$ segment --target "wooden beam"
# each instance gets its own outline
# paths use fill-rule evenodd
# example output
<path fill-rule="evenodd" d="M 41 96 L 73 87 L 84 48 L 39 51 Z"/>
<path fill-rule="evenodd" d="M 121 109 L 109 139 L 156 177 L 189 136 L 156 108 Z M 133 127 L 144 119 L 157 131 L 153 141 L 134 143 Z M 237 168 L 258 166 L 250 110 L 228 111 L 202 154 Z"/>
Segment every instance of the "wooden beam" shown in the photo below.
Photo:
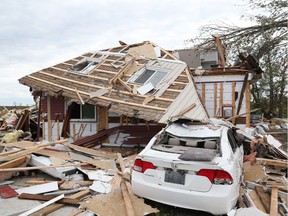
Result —
<path fill-rule="evenodd" d="M 47 206 L 48 206 L 59 200 L 64 198 L 64 194 L 63 194 L 61 195 L 60 195 L 44 203 L 42 203 L 42 204 L 31 209 L 30 210 L 23 213 L 18 216 L 27 216 L 31 215 L 31 214 L 36 212 Z"/>
<path fill-rule="evenodd" d="M 237 108 L 237 112 L 236 114 L 238 115 L 241 109 L 243 99 L 246 88 L 246 86 L 248 79 L 248 74 L 249 76 L 248 71 L 245 75 L 241 91 L 239 99 L 238 107 Z"/>
<path fill-rule="evenodd" d="M 206 103 L 206 85 L 203 81 L 202 86 L 202 103 L 205 107 Z"/>
<path fill-rule="evenodd" d="M 121 78 L 130 68 L 135 59 L 135 57 L 131 57 L 127 62 L 125 66 L 109 81 L 110 86 L 111 84 L 115 84 L 116 80 Z"/>
<path fill-rule="evenodd" d="M 260 158 L 256 158 L 256 160 L 257 162 L 262 164 L 265 165 L 270 165 L 280 167 L 287 168 L 288 166 L 288 161 L 277 160 L 273 159 Z"/>
<path fill-rule="evenodd" d="M 51 213 L 52 212 L 56 211 L 56 210 L 61 208 L 65 206 L 64 204 L 54 204 L 49 206 L 48 206 L 45 208 L 30 215 L 31 216 L 47 215 Z M 77 193 L 70 196 L 68 198 L 76 199 L 80 199 L 90 194 L 90 193 L 89 189 L 88 189 L 78 192 Z"/>
<path fill-rule="evenodd" d="M 0 169 L 0 172 L 15 171 L 26 171 L 30 170 L 47 169 L 51 168 L 68 167 L 76 167 L 80 166 L 89 165 L 88 163 L 80 163 L 76 164 L 72 164 L 58 165 L 43 166 L 31 167 L 22 167 L 10 168 L 6 168 Z"/>
<path fill-rule="evenodd" d="M 123 181 L 120 186 L 121 186 L 121 189 L 125 205 L 126 213 L 127 211 L 127 216 L 135 216 L 135 213 L 133 208 L 132 201 L 129 194 L 128 195 L 128 191 Z"/>
<path fill-rule="evenodd" d="M 244 113 L 234 116 L 231 117 L 225 120 L 229 120 L 228 121 L 239 117 L 247 114 L 248 113 Z M 255 112 L 261 109 L 259 108 L 251 110 L 250 109 L 249 113 Z"/>
<path fill-rule="evenodd" d="M 1 161 L 8 161 L 21 157 L 25 155 L 29 155 L 30 154 L 38 151 L 48 146 L 49 146 L 61 143 L 67 142 L 67 139 L 63 139 L 65 140 L 59 140 L 57 141 L 44 144 L 36 145 L 38 146 L 33 146 L 19 152 L 9 155 L 5 157 L 1 157 L 0 160 Z"/>
<path fill-rule="evenodd" d="M 221 67 L 225 67 L 226 63 L 225 54 L 225 50 L 223 45 L 219 37 L 217 36 L 212 35 L 214 39 L 215 45 L 217 49 L 219 56 L 220 57 L 219 64 Z"/>
<path fill-rule="evenodd" d="M 81 85 L 90 87 L 95 88 L 102 89 L 103 87 L 104 86 L 100 86 L 92 84 L 81 82 L 80 82 L 76 80 L 69 79 L 59 76 L 48 73 L 41 71 L 37 73 L 39 73 L 56 78 L 57 79 L 63 80 L 68 82 L 75 83 Z M 110 89 L 110 91 L 119 93 L 127 95 L 134 95 L 134 94 L 129 92 L 121 91 Z M 166 101 L 174 101 L 174 99 L 165 98 L 157 97 L 155 99 Z M 57 85 L 57 87 L 61 88 L 61 85 L 59 85 L 52 83 L 52 85 Z M 137 96 L 145 98 L 146 96 L 141 95 L 137 95 Z M 45 82 L 47 80 L 43 80 L 39 79 L 39 81 L 41 81 Z M 80 91 L 81 93 L 82 94 L 86 94 L 84 93 Z M 109 79 L 105 80 L 108 81 L 109 81 Z M 96 77 L 93 78 L 97 79 Z M 33 78 L 35 77 L 30 77 Z M 90 97 L 90 92 L 89 95 Z M 65 87 L 64 88 L 65 90 Z"/>
<path fill-rule="evenodd" d="M 214 117 L 216 117 L 217 113 L 217 83 L 214 83 Z"/>
<path fill-rule="evenodd" d="M 246 111 L 247 113 L 246 118 L 246 127 L 249 128 L 250 126 L 250 83 L 251 82 L 247 81 L 245 94 L 246 98 Z"/>
<path fill-rule="evenodd" d="M 236 110 L 236 106 L 235 103 L 236 105 L 235 88 L 235 82 L 234 80 L 231 84 L 232 90 L 232 96 L 231 94 L 232 100 L 232 115 L 233 117 L 236 113 L 235 114 Z M 232 122 L 235 126 L 236 120 L 236 119 L 232 119 Z"/>
<path fill-rule="evenodd" d="M 126 88 L 129 92 L 133 92 L 133 89 L 129 86 L 122 80 L 120 78 L 117 78 L 116 82 L 117 81 Z"/>
<path fill-rule="evenodd" d="M 195 107 L 197 105 L 194 103 L 190 105 L 179 112 L 178 116 L 181 116 L 189 111 Z"/>
<path fill-rule="evenodd" d="M 223 111 L 222 113 L 223 105 L 223 82 L 221 82 L 220 85 L 220 96 L 219 109 L 221 114 L 218 116 L 222 116 Z"/>
<path fill-rule="evenodd" d="M 26 199 L 35 200 L 48 201 L 56 197 L 52 195 L 46 195 L 32 194 L 26 193 L 22 193 L 17 197 L 20 199 Z M 79 205 L 81 201 L 78 199 L 66 198 L 64 198 L 56 202 L 58 203 L 74 205 Z"/>
<path fill-rule="evenodd" d="M 130 102 L 122 101 L 123 100 L 114 99 L 110 97 L 99 96 L 98 98 L 108 101 L 111 101 L 123 104 L 125 104 L 133 106 L 139 107 L 156 110 L 162 111 L 166 111 L 166 108 L 160 108 L 160 107 L 144 105 Z M 52 82 L 37 78 L 38 77 L 33 77 L 32 75 L 28 75 L 28 77 L 53 86 L 59 87 L 59 88 L 74 92 L 75 92 L 75 90 L 71 88 L 59 85 L 59 84 L 52 83 Z M 79 91 L 79 93 L 83 94 L 90 97 L 90 93 L 85 92 L 83 91 Z M 174 91 L 179 92 L 181 92 L 182 91 L 176 90 Z"/>
<path fill-rule="evenodd" d="M 278 190 L 277 186 L 272 185 L 271 198 L 270 212 L 270 216 L 277 216 L 278 214 Z"/>
<path fill-rule="evenodd" d="M 82 105 L 84 105 L 85 104 L 78 90 L 76 89 L 78 88 L 74 88 L 77 95 L 79 99 L 80 100 Z"/>
<path fill-rule="evenodd" d="M 270 211 L 270 201 L 271 203 L 269 195 L 266 193 L 265 192 L 262 186 L 255 186 L 256 193 L 257 193 L 260 199 L 263 204 L 264 207 L 266 211 L 266 213 L 269 213 Z"/>
<path fill-rule="evenodd" d="M 48 141 L 52 141 L 52 128 L 51 113 L 51 99 L 50 95 L 47 95 L 47 113 L 48 129 Z"/>

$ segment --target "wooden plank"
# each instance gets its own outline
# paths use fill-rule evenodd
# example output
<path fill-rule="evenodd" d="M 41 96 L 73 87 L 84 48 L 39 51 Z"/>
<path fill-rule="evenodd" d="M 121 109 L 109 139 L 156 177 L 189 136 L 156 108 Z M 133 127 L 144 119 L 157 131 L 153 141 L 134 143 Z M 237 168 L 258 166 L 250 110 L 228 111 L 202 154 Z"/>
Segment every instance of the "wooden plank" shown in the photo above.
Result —
<path fill-rule="evenodd" d="M 76 80 L 68 79 L 65 78 L 60 76 L 55 75 L 41 71 L 37 73 L 45 74 L 43 75 L 54 77 L 54 78 L 63 80 L 69 82 L 74 83 L 85 86 L 96 88 L 102 89 L 103 87 L 104 86 L 99 86 L 92 84 L 80 82 Z M 113 92 L 118 92 L 122 94 L 129 95 L 133 95 L 135 94 L 128 92 L 124 91 L 120 91 L 111 89 L 109 90 Z M 155 98 L 159 100 L 169 101 L 173 101 L 173 99 L 157 97 Z M 141 97 L 145 98 L 146 96 L 137 95 L 140 97 Z M 56 87 L 60 87 L 58 88 L 62 87 L 60 85 Z M 83 94 L 85 93 L 81 92 L 79 93 Z M 90 93 L 88 93 L 89 95 L 90 97 Z M 106 80 L 109 81 L 109 79 Z M 40 78 L 39 81 L 41 80 Z M 33 76 L 32 78 L 34 78 Z M 94 78 L 96 78 L 95 76 Z M 57 85 L 56 83 L 55 85 Z M 72 92 L 72 89 L 71 90 Z"/>
<path fill-rule="evenodd" d="M 194 103 L 190 105 L 182 110 L 178 115 L 181 116 L 183 115 L 195 107 L 197 105 Z"/>
<path fill-rule="evenodd" d="M 52 129 L 51 114 L 51 99 L 50 95 L 47 95 L 47 113 L 48 129 L 48 141 L 51 141 L 52 139 Z"/>
<path fill-rule="evenodd" d="M 219 109 L 217 109 L 221 111 L 220 112 L 218 116 L 218 117 L 221 116 L 222 116 L 223 111 L 222 113 L 223 105 L 223 82 L 221 82 L 220 85 L 220 96 Z"/>
<path fill-rule="evenodd" d="M 54 204 L 52 205 L 51 205 L 32 214 L 29 216 L 32 216 L 47 215 L 55 211 L 60 208 L 66 206 L 63 204 Z M 90 194 L 90 193 L 89 189 L 88 189 L 78 192 L 77 193 L 70 196 L 68 198 L 76 199 L 80 199 Z"/>
<path fill-rule="evenodd" d="M 271 212 L 270 211 L 270 203 L 271 201 L 269 195 L 266 193 L 265 192 L 262 186 L 255 186 L 255 188 L 256 192 L 260 199 L 267 213 Z"/>
<path fill-rule="evenodd" d="M 267 213 L 264 206 L 263 205 L 260 199 L 255 190 L 251 190 L 249 193 L 250 198 L 252 199 L 253 203 L 256 207 L 258 209 L 265 213 Z"/>
<path fill-rule="evenodd" d="M 114 153 L 105 151 L 99 149 L 95 149 L 87 148 L 71 144 L 64 144 L 70 148 L 75 150 L 81 152 L 91 155 L 98 156 L 100 156 L 112 159 L 116 159 L 117 157 L 118 156 Z"/>
<path fill-rule="evenodd" d="M 214 83 L 214 117 L 216 117 L 217 113 L 217 83 Z"/>
<path fill-rule="evenodd" d="M 119 78 L 117 78 L 116 81 L 118 81 L 121 85 L 125 87 L 127 91 L 132 92 L 133 90 L 131 87 L 126 84 L 126 82 L 125 82 Z"/>
<path fill-rule="evenodd" d="M 236 101 L 234 100 L 236 100 L 235 93 L 235 81 L 234 81 L 231 83 L 232 87 L 232 96 L 231 94 L 232 100 L 232 116 L 234 116 L 236 111 L 236 104 L 235 106 Z M 235 126 L 236 120 L 236 119 L 232 119 L 232 122 Z"/>
<path fill-rule="evenodd" d="M 260 158 L 256 158 L 257 162 L 262 164 L 265 165 L 271 165 L 279 167 L 287 168 L 288 166 L 288 161 L 285 161 L 273 159 Z"/>
<path fill-rule="evenodd" d="M 205 108 L 206 102 L 206 85 L 203 81 L 202 86 L 202 103 Z"/>
<path fill-rule="evenodd" d="M 127 216 L 135 216 L 135 213 L 133 208 L 132 201 L 129 194 L 128 195 L 128 191 L 124 183 L 124 182 L 121 183 L 121 187 L 122 195 L 124 200 L 126 212 L 127 212 Z"/>
<path fill-rule="evenodd" d="M 68 167 L 74 167 L 88 165 L 88 163 L 79 163 L 77 164 L 72 164 L 58 165 L 44 166 L 30 167 L 26 167 L 10 168 L 6 168 L 0 169 L 0 172 L 15 171 L 26 171 L 31 170 L 46 169 L 51 168 Z"/>
<path fill-rule="evenodd" d="M 56 197 L 52 195 L 45 195 L 33 194 L 27 193 L 23 193 L 18 196 L 19 199 L 26 199 L 35 200 L 48 201 Z M 64 198 L 56 202 L 58 203 L 74 205 L 79 205 L 81 201 L 79 200 L 81 199 Z"/>
<path fill-rule="evenodd" d="M 247 114 L 248 113 L 241 113 L 243 114 L 239 114 L 231 117 L 225 120 L 229 120 L 228 121 L 239 117 Z M 261 109 L 259 108 L 251 110 L 250 109 L 249 113 L 255 112 Z"/>
<path fill-rule="evenodd" d="M 64 194 L 60 195 L 40 205 L 33 208 L 28 211 L 21 214 L 18 216 L 27 216 L 31 215 L 31 214 L 36 212 L 47 206 L 48 206 L 59 200 L 64 198 Z"/>
<path fill-rule="evenodd" d="M 13 160 L 9 161 L 5 163 L 0 164 L 0 169 L 10 168 L 21 167 L 25 167 L 29 162 L 31 157 L 29 156 L 23 156 L 18 158 L 17 158 Z M 0 182 L 1 182 L 7 179 L 10 179 L 17 171 L 13 172 L 5 172 L 0 174 Z"/>
<path fill-rule="evenodd" d="M 246 117 L 246 127 L 249 128 L 250 126 L 250 81 L 247 81 L 245 94 L 246 98 L 246 114 L 247 112 Z"/>
<path fill-rule="evenodd" d="M 271 199 L 270 214 L 270 216 L 277 216 L 278 214 L 278 190 L 277 186 L 273 185 L 272 184 Z"/>
<path fill-rule="evenodd" d="M 166 111 L 166 109 L 164 108 L 160 108 L 160 107 L 144 105 L 130 102 L 123 101 L 118 99 L 114 99 L 110 97 L 100 96 L 99 97 L 99 98 L 107 101 L 117 102 L 118 103 L 125 104 L 133 106 L 145 108 L 162 111 Z M 75 92 L 75 90 L 71 88 L 60 85 L 52 82 L 35 77 L 31 76 L 33 75 L 28 75 L 29 78 L 37 80 L 56 87 L 70 91 Z M 90 97 L 90 93 L 85 92 L 83 91 L 79 91 L 79 93 L 83 94 Z M 180 92 L 182 91 L 176 90 L 174 91 L 178 92 Z"/>
<path fill-rule="evenodd" d="M 82 105 L 84 105 L 85 104 L 78 90 L 76 89 L 78 88 L 74 88 L 77 95 Z"/>
<path fill-rule="evenodd" d="M 42 144 L 28 148 L 25 150 L 23 150 L 19 152 L 9 155 L 5 157 L 0 158 L 0 161 L 8 161 L 21 157 L 25 155 L 29 155 L 30 154 L 38 151 L 48 146 L 49 146 L 62 143 L 67 142 L 67 139 L 63 139 L 65 140 L 59 140 L 57 141 L 44 144 Z"/>

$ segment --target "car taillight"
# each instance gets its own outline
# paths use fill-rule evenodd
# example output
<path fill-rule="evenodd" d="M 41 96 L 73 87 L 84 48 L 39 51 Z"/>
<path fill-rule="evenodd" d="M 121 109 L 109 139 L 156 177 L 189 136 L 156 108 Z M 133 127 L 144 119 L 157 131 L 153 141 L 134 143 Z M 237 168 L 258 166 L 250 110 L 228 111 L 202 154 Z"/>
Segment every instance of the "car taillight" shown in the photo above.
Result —
<path fill-rule="evenodd" d="M 155 169 L 155 165 L 154 167 L 153 163 L 145 161 L 143 161 L 140 159 L 136 159 L 134 163 L 133 170 L 134 170 L 138 172 L 144 173 L 147 169 Z"/>
<path fill-rule="evenodd" d="M 229 185 L 233 183 L 233 180 L 230 174 L 227 172 L 223 170 L 218 170 L 206 169 L 202 169 L 197 172 L 197 175 L 204 176 L 208 178 L 212 184 L 229 184 Z"/>

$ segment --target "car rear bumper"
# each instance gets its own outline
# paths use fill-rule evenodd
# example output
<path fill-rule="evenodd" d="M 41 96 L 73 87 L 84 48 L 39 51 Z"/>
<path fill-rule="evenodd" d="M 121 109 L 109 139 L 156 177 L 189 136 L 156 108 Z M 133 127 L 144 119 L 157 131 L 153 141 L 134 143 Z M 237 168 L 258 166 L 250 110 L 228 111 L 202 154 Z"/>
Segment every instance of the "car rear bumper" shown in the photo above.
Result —
<path fill-rule="evenodd" d="M 169 205 L 190 209 L 199 210 L 209 212 L 216 215 L 221 214 L 225 214 L 229 212 L 236 204 L 238 198 L 239 192 L 239 187 L 235 187 L 234 185 L 214 185 L 209 192 L 203 192 L 191 191 L 159 185 L 143 181 L 141 173 L 134 172 L 132 180 L 132 190 L 135 195 Z"/>

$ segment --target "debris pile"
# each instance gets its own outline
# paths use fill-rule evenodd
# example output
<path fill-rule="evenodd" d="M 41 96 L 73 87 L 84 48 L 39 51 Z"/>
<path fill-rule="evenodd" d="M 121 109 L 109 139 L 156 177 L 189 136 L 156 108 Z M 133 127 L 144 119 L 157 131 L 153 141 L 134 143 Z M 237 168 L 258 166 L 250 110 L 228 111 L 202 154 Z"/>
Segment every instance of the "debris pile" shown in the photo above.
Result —
<path fill-rule="evenodd" d="M 72 216 L 81 212 L 92 213 L 99 215 L 142 215 L 159 211 L 145 204 L 143 199 L 139 198 L 132 194 L 130 182 L 130 170 L 134 160 L 135 154 L 124 158 L 121 156 L 131 154 L 131 152 L 117 150 L 101 148 L 88 148 L 71 144 L 66 139 L 53 142 L 48 142 L 36 143 L 29 141 L 22 141 L 7 143 L 0 143 L 3 150 L 0 154 L 0 193 L 3 199 L 0 199 L 1 206 L 9 205 L 10 202 L 18 203 L 23 203 L 27 200 L 27 205 L 19 206 L 17 212 L 15 208 L 0 210 L 0 215 L 8 215 L 12 214 L 23 215 L 46 215 L 59 209 L 58 211 L 64 211 L 65 207 L 70 206 L 69 210 Z M 21 178 L 12 178 L 12 180 L 16 179 L 29 179 L 20 185 L 10 180 L 12 176 L 21 175 Z M 46 173 L 47 179 L 43 178 L 33 177 L 35 170 Z M 31 204 L 30 201 L 37 202 Z"/>
<path fill-rule="evenodd" d="M 287 152 L 281 150 L 281 143 L 271 135 L 267 134 L 262 129 L 259 134 L 259 128 L 256 128 L 251 132 L 256 136 L 252 137 L 248 135 L 251 141 L 251 142 L 243 146 L 245 151 L 243 169 L 243 184 L 241 188 L 239 199 L 238 207 L 236 215 L 288 215 L 288 189 L 287 191 L 288 184 L 287 177 L 288 159 Z"/>

